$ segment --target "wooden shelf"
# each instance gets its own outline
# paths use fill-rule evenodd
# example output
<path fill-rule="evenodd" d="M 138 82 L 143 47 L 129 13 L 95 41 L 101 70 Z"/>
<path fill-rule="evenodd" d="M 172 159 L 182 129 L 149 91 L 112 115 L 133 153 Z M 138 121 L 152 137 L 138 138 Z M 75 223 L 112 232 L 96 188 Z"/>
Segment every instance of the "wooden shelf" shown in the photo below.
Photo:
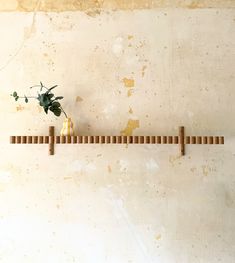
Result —
<path fill-rule="evenodd" d="M 224 136 L 185 136 L 184 128 L 183 126 L 179 127 L 179 135 L 173 136 L 112 136 L 108 135 L 104 136 L 91 136 L 93 135 L 85 136 L 54 136 L 54 126 L 49 126 L 49 136 L 10 136 L 10 144 L 49 144 L 49 154 L 54 156 L 54 145 L 57 144 L 178 144 L 180 148 L 181 155 L 185 155 L 185 144 L 224 144 Z"/>

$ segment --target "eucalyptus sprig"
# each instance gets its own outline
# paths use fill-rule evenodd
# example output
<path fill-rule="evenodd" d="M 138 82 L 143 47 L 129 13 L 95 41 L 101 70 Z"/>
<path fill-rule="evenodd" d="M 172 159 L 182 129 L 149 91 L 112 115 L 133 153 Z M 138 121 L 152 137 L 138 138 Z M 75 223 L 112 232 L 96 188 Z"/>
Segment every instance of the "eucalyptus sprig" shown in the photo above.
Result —
<path fill-rule="evenodd" d="M 67 115 L 63 109 L 59 101 L 60 100 L 64 98 L 61 96 L 55 96 L 51 91 L 57 87 L 59 85 L 55 85 L 50 88 L 48 88 L 41 83 L 43 82 L 40 82 L 40 85 L 35 85 L 30 87 L 30 89 L 37 87 L 40 88 L 37 96 L 29 96 L 23 95 L 25 96 L 19 96 L 17 92 L 15 91 L 10 95 L 13 96 L 16 102 L 17 101 L 20 99 L 24 99 L 25 103 L 29 103 L 29 99 L 35 99 L 39 101 L 39 105 L 43 108 L 46 114 L 48 114 L 48 110 L 49 110 L 54 113 L 54 115 L 58 117 L 59 116 L 63 113 L 67 119 Z M 46 90 L 44 93 L 43 90 Z"/>

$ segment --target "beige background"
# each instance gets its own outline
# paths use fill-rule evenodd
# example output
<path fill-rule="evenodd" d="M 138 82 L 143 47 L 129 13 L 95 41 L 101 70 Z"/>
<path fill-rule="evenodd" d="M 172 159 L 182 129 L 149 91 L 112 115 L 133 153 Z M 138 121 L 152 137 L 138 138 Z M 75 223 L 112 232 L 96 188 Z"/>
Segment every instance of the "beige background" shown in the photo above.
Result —
<path fill-rule="evenodd" d="M 11 1 L 0 1 L 0 27 L 1 41 L 0 64 L 0 119 L 1 127 L 0 146 L 0 263 L 31 262 L 145 263 L 150 262 L 173 263 L 235 262 L 235 187 L 234 166 L 235 156 L 234 120 L 235 108 L 234 104 L 235 24 L 234 1 L 59 1 Z M 113 134 L 156 135 L 177 135 L 179 125 L 185 125 L 187 135 L 225 135 L 225 145 L 210 146 L 200 145 L 186 146 L 186 156 L 180 158 L 178 147 L 170 145 L 56 145 L 56 156 L 48 156 L 48 147 L 43 145 L 9 145 L 9 135 L 47 135 L 49 125 L 54 125 L 58 135 L 64 117 L 57 118 L 44 114 L 34 101 L 29 104 L 15 103 L 9 95 L 14 89 L 23 94 L 29 94 L 28 87 L 41 81 L 49 86 L 58 84 L 57 95 L 64 95 L 63 106 L 74 122 L 76 134 L 88 135 Z"/>

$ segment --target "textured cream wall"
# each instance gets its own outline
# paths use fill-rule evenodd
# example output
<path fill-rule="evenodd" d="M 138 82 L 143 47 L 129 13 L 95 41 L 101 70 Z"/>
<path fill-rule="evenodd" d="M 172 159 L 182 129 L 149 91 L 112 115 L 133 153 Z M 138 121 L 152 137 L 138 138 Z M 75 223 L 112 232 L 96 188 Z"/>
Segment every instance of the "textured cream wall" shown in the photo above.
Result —
<path fill-rule="evenodd" d="M 0 119 L 1 127 L 0 146 L 0 263 L 28 262 L 133 263 L 159 262 L 163 263 L 212 263 L 216 262 L 233 263 L 235 258 L 235 160 L 234 113 L 235 21 L 235 9 L 151 9 L 116 11 L 103 10 L 99 15 L 96 11 L 82 12 L 0 12 L 1 49 L 0 54 Z M 9 145 L 9 136 L 15 134 L 48 134 L 48 125 L 55 125 L 58 134 L 64 118 L 55 118 L 51 115 L 46 116 L 35 104 L 15 103 L 8 95 L 14 90 L 24 93 L 28 92 L 27 87 L 40 81 L 50 85 L 58 84 L 58 93 L 65 96 L 62 104 L 74 121 L 77 134 L 166 134 L 175 135 L 179 125 L 185 125 L 187 135 L 225 135 L 225 146 L 186 146 L 186 156 L 179 157 L 177 146 L 113 145 L 64 145 L 56 146 L 56 156 L 48 156 L 47 145 Z"/>

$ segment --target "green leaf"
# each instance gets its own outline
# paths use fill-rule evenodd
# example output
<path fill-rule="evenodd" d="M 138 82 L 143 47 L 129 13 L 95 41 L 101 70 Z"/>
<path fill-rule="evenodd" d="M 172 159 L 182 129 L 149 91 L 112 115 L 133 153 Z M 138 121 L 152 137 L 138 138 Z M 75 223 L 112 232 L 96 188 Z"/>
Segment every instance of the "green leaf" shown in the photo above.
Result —
<path fill-rule="evenodd" d="M 46 114 L 48 114 L 48 107 L 43 107 Z"/>
<path fill-rule="evenodd" d="M 61 115 L 61 110 L 62 109 L 58 108 L 57 109 L 53 111 L 54 115 L 58 117 Z"/>
<path fill-rule="evenodd" d="M 52 103 L 52 107 L 56 107 L 54 108 L 59 107 L 61 106 L 59 102 L 55 101 Z"/>
<path fill-rule="evenodd" d="M 59 96 L 54 98 L 56 99 L 54 100 L 59 100 L 63 99 L 63 96 Z"/>
<path fill-rule="evenodd" d="M 48 94 L 48 98 L 50 99 L 54 97 L 54 94 L 52 93 L 50 94 Z"/>
<path fill-rule="evenodd" d="M 25 103 L 28 103 L 28 99 L 25 95 Z"/>
<path fill-rule="evenodd" d="M 12 95 L 13 97 L 17 97 L 17 92 L 15 90 Z"/>
<path fill-rule="evenodd" d="M 16 102 L 19 98 L 19 96 L 16 96 L 15 99 Z"/>

